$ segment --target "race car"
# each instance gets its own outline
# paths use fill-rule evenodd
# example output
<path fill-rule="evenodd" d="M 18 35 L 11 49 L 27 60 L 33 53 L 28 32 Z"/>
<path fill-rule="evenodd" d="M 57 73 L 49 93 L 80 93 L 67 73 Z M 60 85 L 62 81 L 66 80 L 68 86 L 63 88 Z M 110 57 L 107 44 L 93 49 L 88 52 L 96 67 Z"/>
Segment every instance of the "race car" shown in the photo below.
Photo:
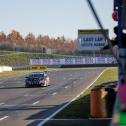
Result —
<path fill-rule="evenodd" d="M 40 86 L 38 87 L 46 86 L 44 87 L 49 86 L 50 86 L 50 79 L 48 75 L 47 76 L 47 72 L 35 72 L 30 74 L 26 77 L 25 81 L 25 85 L 26 89 L 28 87 L 33 87 Z"/>

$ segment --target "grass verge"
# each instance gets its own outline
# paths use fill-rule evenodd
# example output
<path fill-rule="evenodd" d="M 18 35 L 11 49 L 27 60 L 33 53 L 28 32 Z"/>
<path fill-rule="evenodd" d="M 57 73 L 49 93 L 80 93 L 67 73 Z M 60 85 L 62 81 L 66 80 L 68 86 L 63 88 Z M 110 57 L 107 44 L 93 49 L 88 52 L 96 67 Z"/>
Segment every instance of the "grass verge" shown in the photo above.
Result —
<path fill-rule="evenodd" d="M 14 77 L 23 75 L 27 74 L 31 72 L 29 69 L 29 71 L 27 70 L 28 71 L 22 70 L 24 71 L 16 71 L 4 72 L 0 73 L 0 79 L 2 79 Z"/>
<path fill-rule="evenodd" d="M 69 58 L 82 57 L 80 56 L 64 55 L 54 54 L 37 53 L 27 52 L 23 52 L 7 51 L 0 51 L 0 65 L 15 66 L 24 66 L 29 65 L 29 63 L 30 59 L 35 58 Z"/>
<path fill-rule="evenodd" d="M 63 118 L 67 119 L 71 118 L 69 119 L 74 118 L 83 118 L 81 119 L 89 118 L 90 116 L 90 93 L 92 88 L 97 85 L 100 85 L 107 82 L 113 81 L 117 81 L 118 76 L 118 72 L 117 68 L 108 68 L 97 80 L 92 86 L 77 99 L 68 106 L 53 118 L 58 118 L 62 119 Z"/>
<path fill-rule="evenodd" d="M 0 73 L 0 79 L 4 79 L 13 77 L 25 75 L 33 72 L 41 72 L 45 70 L 20 70 L 18 71 L 12 71 L 4 72 Z M 46 69 L 49 70 L 54 70 L 52 69 Z"/>

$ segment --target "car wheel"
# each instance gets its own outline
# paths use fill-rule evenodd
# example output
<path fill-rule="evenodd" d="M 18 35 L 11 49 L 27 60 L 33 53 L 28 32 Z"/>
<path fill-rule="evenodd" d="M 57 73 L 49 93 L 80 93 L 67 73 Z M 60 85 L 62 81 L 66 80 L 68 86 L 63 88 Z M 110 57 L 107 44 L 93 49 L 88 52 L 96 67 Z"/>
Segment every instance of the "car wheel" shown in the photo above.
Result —
<path fill-rule="evenodd" d="M 50 86 L 50 79 L 48 82 L 48 86 Z"/>
<path fill-rule="evenodd" d="M 50 83 L 48 82 L 47 86 L 50 86 Z"/>
<path fill-rule="evenodd" d="M 28 86 L 26 83 L 25 88 L 29 88 L 29 84 Z"/>
<path fill-rule="evenodd" d="M 40 86 L 43 87 L 43 83 L 41 83 Z"/>

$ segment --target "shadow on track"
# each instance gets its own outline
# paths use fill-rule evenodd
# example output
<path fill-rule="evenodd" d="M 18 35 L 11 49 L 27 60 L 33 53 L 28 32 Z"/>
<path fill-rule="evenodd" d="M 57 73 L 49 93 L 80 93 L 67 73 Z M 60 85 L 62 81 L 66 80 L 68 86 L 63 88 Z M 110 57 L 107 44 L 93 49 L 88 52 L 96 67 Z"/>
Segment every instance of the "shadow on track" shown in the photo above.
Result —
<path fill-rule="evenodd" d="M 1 106 L 0 111 L 18 111 L 16 110 L 20 111 L 25 110 L 25 111 L 30 110 L 39 110 L 40 109 L 41 110 L 45 110 L 51 107 L 55 107 L 57 105 L 53 105 L 39 106 L 35 106 L 31 104 L 32 105 L 28 104 L 30 105 L 26 104 L 28 105 L 23 104 L 21 105 L 20 105 L 9 107 L 2 107 Z M 3 106 L 4 106 L 4 105 L 3 104 Z"/>
<path fill-rule="evenodd" d="M 30 87 L 26 88 L 25 86 L 16 86 L 18 87 L 14 86 L 16 87 L 0 87 L 0 90 L 7 89 L 23 89 L 36 88 L 44 88 L 39 86 Z"/>

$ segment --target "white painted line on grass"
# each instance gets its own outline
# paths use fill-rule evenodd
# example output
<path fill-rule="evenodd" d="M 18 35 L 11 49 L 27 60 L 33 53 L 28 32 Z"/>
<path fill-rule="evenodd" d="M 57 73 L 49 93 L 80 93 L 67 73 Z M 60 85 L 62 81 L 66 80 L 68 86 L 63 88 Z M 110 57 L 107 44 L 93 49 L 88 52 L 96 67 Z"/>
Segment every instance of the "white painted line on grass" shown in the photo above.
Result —
<path fill-rule="evenodd" d="M 37 101 L 32 104 L 33 105 L 35 105 L 39 103 L 39 101 Z"/>
<path fill-rule="evenodd" d="M 92 85 L 97 81 L 97 79 L 108 69 L 106 69 L 102 71 L 99 75 L 88 87 L 75 97 L 69 102 L 67 103 L 56 111 L 48 117 L 46 118 L 44 118 L 46 119 L 42 121 L 36 126 L 42 126 L 52 118 L 61 111 L 69 105 L 74 101 L 82 94 Z"/>
<path fill-rule="evenodd" d="M 1 121 L 9 117 L 10 116 L 5 116 L 1 118 L 0 117 L 0 121 Z"/>

